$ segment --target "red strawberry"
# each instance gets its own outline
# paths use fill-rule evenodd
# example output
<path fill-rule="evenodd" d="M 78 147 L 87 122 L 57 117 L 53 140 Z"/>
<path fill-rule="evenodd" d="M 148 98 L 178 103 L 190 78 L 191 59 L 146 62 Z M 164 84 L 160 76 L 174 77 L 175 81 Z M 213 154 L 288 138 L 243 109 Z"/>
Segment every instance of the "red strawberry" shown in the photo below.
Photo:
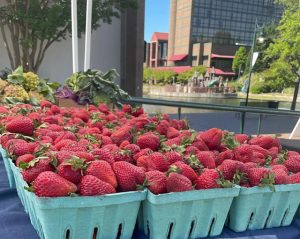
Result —
<path fill-rule="evenodd" d="M 273 147 L 269 149 L 268 152 L 268 156 L 269 154 L 272 158 L 272 159 L 276 158 L 279 153 L 279 148 L 277 147 Z"/>
<path fill-rule="evenodd" d="M 253 152 L 253 156 L 251 160 L 251 161 L 261 166 L 265 164 L 266 162 L 265 157 L 262 153 L 255 151 Z"/>
<path fill-rule="evenodd" d="M 115 144 L 119 145 L 125 140 L 131 142 L 132 138 L 131 132 L 132 128 L 131 126 L 124 126 L 116 130 L 111 134 L 111 138 L 112 140 Z"/>
<path fill-rule="evenodd" d="M 243 144 L 237 147 L 233 150 L 234 155 L 234 159 L 240 161 L 244 163 L 249 162 L 251 162 L 251 160 L 253 157 L 253 151 L 250 145 Z"/>
<path fill-rule="evenodd" d="M 169 164 L 172 164 L 178 161 L 179 161 L 183 162 L 183 158 L 181 154 L 175 151 L 168 151 L 170 152 L 166 152 L 165 155 L 166 159 L 168 160 Z"/>
<path fill-rule="evenodd" d="M 32 154 L 25 154 L 21 156 L 19 156 L 16 160 L 16 166 L 18 166 L 19 168 L 20 162 L 30 163 L 29 162 L 35 158 L 36 157 Z"/>
<path fill-rule="evenodd" d="M 216 157 L 216 166 L 221 165 L 224 160 L 233 159 L 234 155 L 232 150 L 228 149 L 223 152 L 219 153 Z"/>
<path fill-rule="evenodd" d="M 222 164 L 217 167 L 217 169 L 221 171 L 223 175 L 226 180 L 232 180 L 234 175 L 238 169 L 239 166 L 237 162 L 239 161 L 229 160 L 231 159 L 227 159 L 223 161 Z"/>
<path fill-rule="evenodd" d="M 106 194 L 116 193 L 116 191 L 114 187 L 110 184 L 103 181 L 92 175 L 84 175 L 82 179 L 79 186 L 79 191 L 80 195 L 85 196 L 105 195 Z"/>
<path fill-rule="evenodd" d="M 102 138 L 102 145 L 113 144 L 113 142 L 109 136 L 107 136 L 103 135 Z"/>
<path fill-rule="evenodd" d="M 267 158 L 265 157 L 269 156 L 269 151 L 257 145 L 251 145 L 251 150 L 252 148 L 253 152 L 257 152 L 263 154 L 264 157 Z"/>
<path fill-rule="evenodd" d="M 193 182 L 198 177 L 194 170 L 188 165 L 182 162 L 178 161 L 171 165 L 167 173 L 174 172 L 181 174 L 185 176 Z"/>
<path fill-rule="evenodd" d="M 300 183 L 300 172 L 289 176 L 289 183 L 293 184 L 297 184 Z"/>
<path fill-rule="evenodd" d="M 35 180 L 33 184 L 34 191 L 37 196 L 42 197 L 56 197 L 67 196 L 72 193 L 76 193 L 77 189 L 76 185 L 55 173 L 50 171 L 46 171 L 41 173 L 40 173 Z"/>
<path fill-rule="evenodd" d="M 267 186 L 273 185 L 275 181 L 274 178 L 274 174 L 269 170 L 265 168 L 260 167 L 258 168 L 252 168 L 248 170 L 248 174 L 249 180 L 251 186 Z"/>
<path fill-rule="evenodd" d="M 112 153 L 107 149 L 102 148 L 100 149 L 94 149 L 93 154 L 98 157 L 99 160 L 103 160 L 107 162 L 111 165 L 115 162 L 114 159 L 114 157 Z"/>
<path fill-rule="evenodd" d="M 187 156 L 193 154 L 195 155 L 199 152 L 201 151 L 196 147 L 191 145 L 189 146 L 185 149 L 185 150 L 184 154 Z"/>
<path fill-rule="evenodd" d="M 74 155 L 77 157 L 81 159 L 86 163 L 87 162 L 94 161 L 95 157 L 94 158 L 93 154 L 83 151 L 76 151 L 75 150 Z"/>
<path fill-rule="evenodd" d="M 102 103 L 100 104 L 99 104 L 98 108 L 100 112 L 107 114 L 109 113 L 109 108 L 106 104 Z"/>
<path fill-rule="evenodd" d="M 119 149 L 114 152 L 114 160 L 115 162 L 120 161 L 124 161 L 132 163 L 133 161 L 131 154 L 132 153 L 128 150 Z"/>
<path fill-rule="evenodd" d="M 139 167 L 143 167 L 147 172 L 148 170 L 147 161 L 149 157 L 149 155 L 144 155 L 140 156 L 136 161 L 136 165 Z"/>
<path fill-rule="evenodd" d="M 248 139 L 249 141 L 249 136 L 246 134 L 235 134 L 234 136 L 235 140 L 236 140 L 241 144 L 247 143 Z"/>
<path fill-rule="evenodd" d="M 38 159 L 34 162 L 32 161 L 29 163 L 27 168 L 21 172 L 22 175 L 24 180 L 28 183 L 30 183 L 35 180 L 38 175 L 43 172 L 48 171 L 53 171 L 53 166 L 49 163 L 51 162 L 49 158 L 44 158 L 46 159 Z M 36 164 L 33 164 L 34 163 Z"/>
<path fill-rule="evenodd" d="M 140 151 L 140 147 L 138 145 L 134 144 L 129 144 L 124 147 L 125 150 L 129 150 L 130 151 L 132 155 L 134 155 Z"/>
<path fill-rule="evenodd" d="M 215 162 L 215 158 L 216 158 L 213 152 L 209 151 L 200 151 L 200 152 L 196 154 L 196 156 L 201 164 L 202 164 L 204 168 L 211 168 L 211 169 L 216 167 Z"/>
<path fill-rule="evenodd" d="M 265 149 L 269 149 L 273 147 L 280 147 L 280 143 L 279 140 L 274 138 L 270 136 L 258 136 L 251 139 L 250 139 L 248 143 L 251 145 L 257 145 Z"/>
<path fill-rule="evenodd" d="M 280 169 L 272 169 L 272 171 L 275 175 L 275 184 L 287 184 L 289 183 L 289 179 L 288 175 L 284 170 Z"/>
<path fill-rule="evenodd" d="M 296 173 L 300 172 L 300 155 L 295 155 L 288 157 L 288 158 L 285 162 L 284 160 L 284 164 L 289 171 L 295 173 Z"/>
<path fill-rule="evenodd" d="M 149 132 L 139 136 L 136 143 L 141 149 L 149 148 L 154 151 L 158 150 L 160 143 L 160 137 L 155 134 L 151 132 Z"/>
<path fill-rule="evenodd" d="M 167 178 L 165 174 L 159 171 L 155 170 L 154 171 L 150 171 L 145 173 L 147 182 L 146 183 L 147 186 L 150 191 L 154 194 L 160 194 L 165 193 L 167 192 L 167 188 L 166 183 L 167 185 Z"/>
<path fill-rule="evenodd" d="M 82 177 L 82 171 L 84 167 L 84 163 L 81 159 L 76 157 L 72 157 L 72 158 L 60 164 L 57 169 L 57 173 L 64 178 L 75 184 L 78 184 L 80 181 Z"/>
<path fill-rule="evenodd" d="M 154 152 L 150 149 L 148 148 L 144 148 L 146 149 L 141 149 L 139 152 L 135 153 L 133 157 L 135 161 L 141 156 L 145 155 L 149 155 Z"/>
<path fill-rule="evenodd" d="M 135 191 L 137 187 L 138 184 L 143 184 L 143 183 L 145 179 L 145 172 L 144 168 L 138 167 L 127 162 L 123 161 L 118 161 L 120 162 L 115 162 L 113 165 L 113 169 L 117 178 L 118 184 L 121 192 L 122 191 Z"/>
<path fill-rule="evenodd" d="M 217 181 L 220 177 L 218 172 L 214 169 L 205 169 L 203 173 L 195 180 L 196 188 L 197 190 L 204 189 L 220 188 L 221 187 L 218 183 Z"/>
<path fill-rule="evenodd" d="M 123 149 L 124 149 L 124 147 L 130 144 L 130 142 L 126 140 L 122 142 L 119 147 Z"/>
<path fill-rule="evenodd" d="M 100 179 L 105 182 L 106 182 L 110 184 L 115 188 L 117 188 L 117 180 L 114 172 L 112 168 L 108 162 L 102 160 L 99 160 L 91 162 L 86 170 L 86 175 L 92 175 Z"/>
<path fill-rule="evenodd" d="M 167 135 L 166 135 L 168 139 L 170 139 L 178 137 L 180 134 L 180 132 L 176 129 L 173 127 L 169 127 L 167 130 Z"/>
<path fill-rule="evenodd" d="M 271 166 L 272 171 L 279 169 L 283 170 L 284 171 L 288 174 L 289 172 L 287 168 L 283 165 L 281 164 L 277 164 L 279 165 L 275 165 Z"/>
<path fill-rule="evenodd" d="M 219 147 L 221 143 L 223 133 L 221 129 L 216 128 L 212 128 L 204 132 L 199 133 L 199 136 L 211 150 Z"/>
<path fill-rule="evenodd" d="M 168 130 L 169 126 L 169 122 L 165 120 L 161 120 L 163 121 L 160 121 L 156 128 L 156 130 L 159 134 L 163 135 L 167 135 Z"/>
<path fill-rule="evenodd" d="M 49 107 L 49 109 L 52 105 L 52 103 L 51 102 L 46 100 L 42 100 L 40 103 L 40 107 L 43 108 Z"/>
<path fill-rule="evenodd" d="M 132 110 L 132 109 L 131 105 L 125 104 L 122 106 L 122 111 L 125 113 L 131 114 Z"/>
<path fill-rule="evenodd" d="M 20 156 L 26 154 L 31 154 L 33 151 L 31 145 L 24 140 L 20 139 L 12 139 L 8 141 L 6 147 L 7 145 L 7 149 L 8 153 L 16 156 Z"/>
<path fill-rule="evenodd" d="M 193 190 L 192 182 L 186 177 L 184 175 L 175 173 L 170 173 L 169 177 L 167 179 L 167 184 L 166 182 L 167 188 L 167 192 L 180 192 Z"/>
<path fill-rule="evenodd" d="M 18 116 L 16 117 L 7 123 L 6 128 L 7 131 L 13 133 L 18 133 L 23 134 L 28 136 L 32 136 L 33 134 L 34 126 L 33 121 L 29 118 L 25 116 Z"/>
<path fill-rule="evenodd" d="M 199 137 L 197 138 L 196 138 L 192 144 L 192 146 L 196 147 L 198 150 L 203 151 L 209 151 L 209 148 L 208 147 L 203 140 Z"/>
<path fill-rule="evenodd" d="M 76 141 L 69 139 L 62 139 L 62 140 L 56 143 L 55 146 L 57 149 L 58 150 L 60 150 L 65 147 L 69 147 L 71 145 L 75 145 L 76 143 Z"/>
<path fill-rule="evenodd" d="M 158 152 L 154 152 L 146 159 L 148 171 L 157 170 L 162 172 L 166 172 L 168 169 L 170 165 L 170 164 L 164 155 Z"/>

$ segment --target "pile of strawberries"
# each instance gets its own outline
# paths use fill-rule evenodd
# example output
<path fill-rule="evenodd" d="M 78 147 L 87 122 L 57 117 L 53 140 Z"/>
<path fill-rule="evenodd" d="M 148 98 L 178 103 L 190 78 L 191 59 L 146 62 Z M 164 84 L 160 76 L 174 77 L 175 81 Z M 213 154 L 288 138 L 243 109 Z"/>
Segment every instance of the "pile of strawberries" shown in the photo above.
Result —
<path fill-rule="evenodd" d="M 235 134 L 215 128 L 200 132 L 189 129 L 186 121 L 171 119 L 165 114 L 150 116 L 146 114 L 142 108 L 133 108 L 129 105 L 124 105 L 121 110 L 110 110 L 104 103 L 97 106 L 90 105 L 85 108 L 61 108 L 47 101 L 43 101 L 39 108 L 28 105 L 0 105 L 0 116 L 2 134 L 0 140 L 1 144 L 15 164 L 19 168 L 24 179 L 37 196 L 44 197 L 54 197 L 74 195 L 90 196 L 129 191 L 141 190 L 147 188 L 155 194 L 226 187 L 231 187 L 235 184 L 245 187 L 262 186 L 272 186 L 276 184 L 285 184 L 300 183 L 300 155 L 296 151 L 283 151 L 278 139 L 268 136 L 250 137 L 244 134 Z"/>

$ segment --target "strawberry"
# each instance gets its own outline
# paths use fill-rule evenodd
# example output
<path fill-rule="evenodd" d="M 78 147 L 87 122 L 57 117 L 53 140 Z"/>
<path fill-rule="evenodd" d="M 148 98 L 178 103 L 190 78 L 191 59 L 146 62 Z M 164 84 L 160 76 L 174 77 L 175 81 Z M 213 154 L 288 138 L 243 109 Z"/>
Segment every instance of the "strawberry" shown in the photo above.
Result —
<path fill-rule="evenodd" d="M 102 145 L 113 144 L 113 143 L 112 139 L 108 136 L 103 135 L 102 138 Z"/>
<path fill-rule="evenodd" d="M 98 105 L 98 107 L 99 111 L 105 114 L 108 114 L 109 112 L 109 108 L 106 104 L 102 103 Z"/>
<path fill-rule="evenodd" d="M 167 188 L 167 192 L 180 192 L 193 190 L 192 182 L 186 177 L 184 175 L 175 173 L 170 173 L 169 178 L 168 176 L 166 184 Z"/>
<path fill-rule="evenodd" d="M 234 155 L 234 159 L 240 161 L 244 163 L 248 162 L 252 162 L 251 161 L 253 157 L 253 151 L 250 145 L 243 144 L 237 147 L 233 150 Z"/>
<path fill-rule="evenodd" d="M 19 168 L 20 162 L 30 163 L 29 162 L 35 158 L 36 157 L 32 154 L 25 154 L 21 156 L 19 156 L 16 160 L 16 166 L 18 166 Z"/>
<path fill-rule="evenodd" d="M 271 147 L 268 151 L 268 156 L 269 154 L 272 158 L 272 159 L 276 158 L 279 153 L 279 148 L 277 147 Z"/>
<path fill-rule="evenodd" d="M 185 154 L 187 156 L 193 154 L 195 155 L 196 154 L 201 151 L 196 147 L 191 145 L 189 146 L 185 149 L 184 155 Z"/>
<path fill-rule="evenodd" d="M 250 168 L 248 171 L 249 182 L 251 186 L 272 186 L 275 182 L 274 177 L 274 173 L 273 173 L 269 170 L 265 168 L 260 167 L 258 168 Z"/>
<path fill-rule="evenodd" d="M 140 156 L 136 161 L 136 165 L 139 167 L 143 167 L 146 171 L 148 171 L 147 160 L 149 160 L 148 157 L 149 159 L 149 155 L 144 155 Z"/>
<path fill-rule="evenodd" d="M 216 166 L 221 165 L 224 160 L 233 159 L 234 155 L 232 150 L 228 149 L 227 150 L 218 154 L 216 158 Z"/>
<path fill-rule="evenodd" d="M 111 134 L 111 138 L 114 143 L 118 145 L 119 145 L 125 140 L 131 142 L 132 138 L 131 131 L 132 131 L 132 127 L 130 126 L 124 126 L 116 130 Z"/>
<path fill-rule="evenodd" d="M 180 134 L 180 133 L 177 129 L 173 127 L 169 127 L 167 130 L 167 135 L 166 135 L 168 139 L 170 139 L 178 137 Z"/>
<path fill-rule="evenodd" d="M 126 161 L 132 163 L 133 161 L 131 154 L 132 153 L 128 150 L 119 149 L 114 152 L 114 160 L 115 162 L 120 161 Z"/>
<path fill-rule="evenodd" d="M 287 168 L 283 165 L 281 164 L 277 164 L 279 165 L 275 165 L 271 166 L 272 171 L 279 169 L 283 170 L 284 171 L 288 174 L 289 172 Z"/>
<path fill-rule="evenodd" d="M 167 135 L 168 130 L 169 126 L 169 122 L 165 120 L 163 120 L 159 122 L 156 128 L 156 130 L 159 134 L 163 135 Z"/>
<path fill-rule="evenodd" d="M 280 169 L 272 169 L 273 174 L 274 172 L 275 178 L 275 184 L 287 184 L 289 183 L 289 179 L 288 175 L 284 170 Z"/>
<path fill-rule="evenodd" d="M 82 160 L 86 163 L 92 161 L 94 161 L 95 157 L 94 158 L 93 154 L 83 151 L 76 151 L 75 150 L 74 155 Z"/>
<path fill-rule="evenodd" d="M 199 133 L 199 136 L 205 143 L 209 148 L 210 150 L 215 149 L 219 147 L 221 143 L 222 137 L 223 134 L 221 129 L 213 128 L 210 129 L 204 132 Z"/>
<path fill-rule="evenodd" d="M 226 180 L 232 180 L 234 175 L 238 169 L 238 161 L 230 160 L 231 159 L 227 159 L 223 161 L 222 164 L 217 167 L 217 169 L 221 171 L 223 175 Z"/>
<path fill-rule="evenodd" d="M 196 154 L 196 156 L 201 164 L 202 164 L 204 168 L 211 168 L 211 169 L 216 167 L 215 162 L 215 158 L 216 158 L 213 152 L 209 151 L 200 151 L 200 152 Z"/>
<path fill-rule="evenodd" d="M 149 132 L 139 136 L 136 143 L 141 149 L 149 148 L 154 151 L 158 150 L 158 149 L 160 145 L 160 137 L 155 134 L 151 132 Z"/>
<path fill-rule="evenodd" d="M 82 179 L 79 186 L 79 191 L 80 195 L 85 196 L 89 196 L 102 195 L 116 193 L 116 191 L 114 187 L 110 184 L 103 181 L 92 175 L 85 175 Z"/>
<path fill-rule="evenodd" d="M 40 173 L 35 180 L 33 184 L 34 191 L 37 196 L 42 197 L 58 197 L 67 196 L 77 191 L 77 189 L 76 185 L 55 173 L 50 171 L 47 171 Z"/>
<path fill-rule="evenodd" d="M 236 140 L 241 144 L 247 143 L 248 139 L 249 141 L 249 136 L 245 134 L 235 134 L 234 136 L 235 140 Z"/>
<path fill-rule="evenodd" d="M 266 162 L 265 157 L 262 153 L 255 151 L 253 153 L 253 158 L 252 156 L 251 161 L 255 163 L 260 166 L 264 165 Z"/>
<path fill-rule="evenodd" d="M 208 147 L 203 140 L 199 137 L 200 138 L 196 138 L 192 144 L 192 146 L 196 147 L 198 150 L 203 151 L 209 151 L 209 148 Z"/>
<path fill-rule="evenodd" d="M 261 154 L 263 154 L 264 157 L 267 158 L 265 157 L 269 156 L 269 151 L 257 145 L 251 145 L 251 150 L 252 148 L 253 152 L 257 152 Z"/>
<path fill-rule="evenodd" d="M 205 169 L 203 173 L 195 180 L 196 187 L 195 187 L 197 190 L 204 189 L 220 188 L 221 187 L 218 183 L 218 180 L 220 177 L 219 173 L 214 169 Z"/>
<path fill-rule="evenodd" d="M 170 165 L 170 164 L 164 155 L 158 152 L 154 152 L 146 159 L 148 171 L 157 170 L 162 172 L 166 172 L 168 169 Z"/>
<path fill-rule="evenodd" d="M 33 121 L 29 118 L 25 116 L 17 116 L 6 124 L 6 130 L 9 132 L 14 133 L 18 133 L 23 134 L 28 136 L 32 136 L 33 134 L 34 126 Z"/>
<path fill-rule="evenodd" d="M 178 161 L 179 161 L 183 162 L 183 158 L 180 153 L 179 153 L 175 151 L 168 151 L 170 152 L 166 152 L 165 155 L 166 158 L 170 165 L 171 164 L 172 164 Z"/>
<path fill-rule="evenodd" d="M 26 165 L 28 166 L 24 165 L 25 169 L 21 172 L 22 175 L 24 180 L 28 183 L 30 183 L 35 180 L 38 175 L 43 172 L 48 171 L 53 171 L 53 166 L 49 163 L 51 162 L 49 158 L 45 158 L 41 159 L 37 159 L 34 163 L 33 160 Z"/>
<path fill-rule="evenodd" d="M 126 113 L 131 114 L 132 110 L 132 109 L 131 105 L 127 104 L 123 104 L 122 109 L 123 112 Z"/>
<path fill-rule="evenodd" d="M 129 150 L 130 151 L 132 155 L 134 155 L 140 151 L 140 147 L 138 145 L 134 144 L 129 144 L 124 147 L 125 150 Z"/>
<path fill-rule="evenodd" d="M 44 100 L 43 99 L 40 103 L 40 107 L 43 108 L 49 107 L 49 108 L 53 105 L 50 101 Z"/>
<path fill-rule="evenodd" d="M 284 164 L 289 171 L 293 173 L 297 173 L 300 172 L 300 155 L 295 155 L 288 157 L 286 161 L 284 161 Z"/>
<path fill-rule="evenodd" d="M 57 169 L 57 174 L 61 176 L 66 179 L 75 184 L 78 184 L 80 181 L 82 177 L 82 171 L 84 167 L 84 163 L 81 159 L 76 157 L 72 157 L 72 158 L 60 164 Z"/>
<path fill-rule="evenodd" d="M 269 149 L 273 147 L 280 147 L 280 143 L 278 139 L 274 139 L 273 137 L 269 136 L 258 136 L 251 139 L 250 139 L 248 143 L 251 145 L 257 145 L 265 149 Z"/>
<path fill-rule="evenodd" d="M 88 175 L 92 175 L 100 179 L 101 180 L 110 184 L 115 188 L 117 188 L 117 180 L 114 172 L 112 168 L 108 162 L 102 160 L 99 160 L 91 162 L 86 170 L 85 174 Z"/>
<path fill-rule="evenodd" d="M 73 156 L 75 156 L 75 153 L 71 151 L 63 150 L 62 151 L 58 151 L 56 154 L 56 158 L 58 162 L 58 164 L 60 164 L 67 160 L 68 160 Z"/>
<path fill-rule="evenodd" d="M 103 160 L 107 162 L 111 165 L 115 162 L 114 159 L 114 157 L 112 153 L 107 149 L 102 148 L 100 149 L 94 149 L 93 154 L 97 157 L 98 157 L 99 160 Z"/>
<path fill-rule="evenodd" d="M 113 165 L 113 169 L 117 178 L 118 183 L 120 191 L 135 191 L 137 187 L 138 184 L 143 184 L 143 183 L 145 179 L 145 172 L 144 168 L 138 167 L 124 161 L 118 161 L 120 162 L 115 162 Z"/>
<path fill-rule="evenodd" d="M 62 139 L 62 140 L 58 142 L 54 145 L 57 149 L 58 150 L 63 150 L 64 147 L 69 147 L 71 145 L 75 145 L 76 143 L 76 141 L 69 139 Z"/>
<path fill-rule="evenodd" d="M 171 165 L 168 170 L 167 173 L 175 172 L 181 174 L 185 176 L 193 182 L 198 177 L 194 170 L 188 165 L 183 162 L 178 161 Z"/>
<path fill-rule="evenodd" d="M 31 154 L 33 151 L 31 145 L 24 140 L 20 139 L 12 139 L 8 141 L 6 147 L 7 145 L 7 152 L 12 155 L 16 156 L 20 156 L 26 154 Z"/>
<path fill-rule="evenodd" d="M 123 149 L 124 149 L 124 147 L 130 144 L 130 142 L 126 140 L 122 142 L 119 147 Z"/>
<path fill-rule="evenodd" d="M 146 179 L 146 185 L 150 191 L 154 194 L 159 194 L 166 193 L 167 191 L 167 178 L 165 174 L 159 171 L 155 170 L 154 171 L 150 171 L 145 173 Z"/>
<path fill-rule="evenodd" d="M 289 176 L 289 178 L 288 182 L 292 184 L 296 184 L 300 183 L 300 171 L 299 173 L 293 174 Z"/>

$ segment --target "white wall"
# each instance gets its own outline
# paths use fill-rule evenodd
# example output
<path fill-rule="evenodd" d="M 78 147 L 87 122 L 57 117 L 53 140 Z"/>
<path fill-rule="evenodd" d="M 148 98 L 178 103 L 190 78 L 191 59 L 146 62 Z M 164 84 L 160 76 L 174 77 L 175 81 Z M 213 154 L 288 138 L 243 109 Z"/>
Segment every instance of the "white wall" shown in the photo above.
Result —
<path fill-rule="evenodd" d="M 115 68 L 120 74 L 120 56 L 121 24 L 119 19 L 114 19 L 111 25 L 106 24 L 102 24 L 100 28 L 93 32 L 92 36 L 91 51 L 91 68 L 98 69 L 104 71 L 106 71 L 111 68 Z M 72 74 L 72 49 L 71 38 L 53 44 L 48 50 L 45 55 L 44 61 L 40 67 L 38 72 L 41 77 L 50 78 L 51 81 L 57 81 L 63 83 L 68 76 Z M 3 43 L 2 35 L 0 33 L 0 69 L 11 66 Z M 79 69 L 83 71 L 84 57 L 84 34 L 79 41 Z"/>

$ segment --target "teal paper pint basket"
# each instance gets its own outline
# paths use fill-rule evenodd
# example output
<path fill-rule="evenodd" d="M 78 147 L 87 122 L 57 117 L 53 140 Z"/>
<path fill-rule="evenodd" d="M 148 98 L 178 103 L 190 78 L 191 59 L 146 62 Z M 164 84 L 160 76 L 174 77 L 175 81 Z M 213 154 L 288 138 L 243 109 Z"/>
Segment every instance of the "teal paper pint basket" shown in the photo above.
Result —
<path fill-rule="evenodd" d="M 227 224 L 228 227 L 236 232 L 240 232 L 248 230 L 253 230 L 277 227 L 290 225 L 294 217 L 300 202 L 300 184 L 290 184 L 286 185 L 275 185 L 275 192 L 273 192 L 267 187 L 263 188 L 259 187 L 247 188 L 242 187 L 238 197 L 234 198 L 229 213 Z"/>
<path fill-rule="evenodd" d="M 61 197 L 55 198 L 37 197 L 35 194 L 24 189 L 27 184 L 23 179 L 19 169 L 10 161 L 10 166 L 13 172 L 16 182 L 16 188 L 20 199 L 26 211 L 29 215 L 32 224 L 42 239 L 101 239 L 120 238 L 124 239 L 131 238 L 133 233 L 141 201 L 145 200 L 147 191 L 118 193 L 101 196 L 80 197 Z"/>
<path fill-rule="evenodd" d="M 210 236 L 215 236 L 221 234 L 233 198 L 239 194 L 239 187 L 235 187 L 233 188 L 221 189 L 199 190 L 184 192 L 155 195 L 148 191 L 147 198 L 142 204 L 138 219 L 139 227 L 149 238 L 158 239 L 156 238 L 163 239 L 167 238 L 171 239 L 196 238 Z"/>
<path fill-rule="evenodd" d="M 9 162 L 10 159 L 9 159 L 7 154 L 5 150 L 0 146 L 0 150 L 2 157 L 5 167 L 5 168 L 9 182 L 10 189 L 11 188 L 15 188 L 15 180 L 13 174 L 13 173 L 10 167 Z"/>

